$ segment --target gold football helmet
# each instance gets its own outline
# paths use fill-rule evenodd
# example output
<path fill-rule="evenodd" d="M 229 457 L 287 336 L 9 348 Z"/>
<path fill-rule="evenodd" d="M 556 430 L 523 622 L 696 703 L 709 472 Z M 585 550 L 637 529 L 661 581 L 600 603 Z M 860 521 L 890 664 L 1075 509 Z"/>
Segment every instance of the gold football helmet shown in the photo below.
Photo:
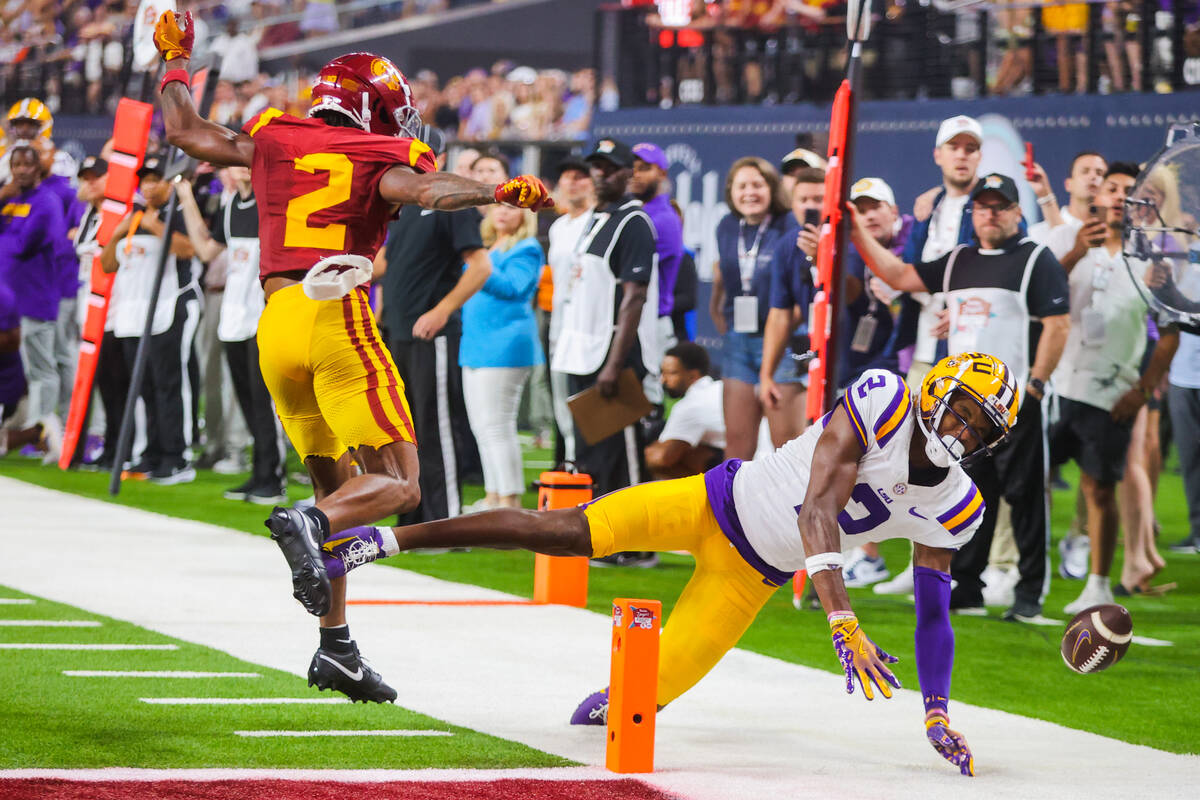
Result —
<path fill-rule="evenodd" d="M 966 464 L 978 457 L 991 454 L 1007 439 L 1016 420 L 1019 402 L 1018 389 L 1011 370 L 999 359 L 985 353 L 962 353 L 944 358 L 932 367 L 922 382 L 918 398 L 919 422 L 927 438 L 926 453 L 937 466 L 947 467 L 954 463 Z M 956 391 L 977 403 L 991 423 L 990 430 L 979 431 L 951 407 L 951 399 Z M 968 440 L 938 433 L 941 421 L 946 413 L 954 415 L 963 424 Z"/>

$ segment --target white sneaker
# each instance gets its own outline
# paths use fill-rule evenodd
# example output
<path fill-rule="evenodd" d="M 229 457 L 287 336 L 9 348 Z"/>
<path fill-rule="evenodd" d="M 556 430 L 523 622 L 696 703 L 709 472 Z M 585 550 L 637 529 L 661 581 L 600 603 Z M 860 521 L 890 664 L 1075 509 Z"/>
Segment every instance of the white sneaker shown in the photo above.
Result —
<path fill-rule="evenodd" d="M 866 555 L 862 548 L 855 547 L 843 570 L 844 585 L 849 588 L 863 588 L 886 579 L 891 576 L 882 557 L 871 558 Z"/>
<path fill-rule="evenodd" d="M 1015 600 L 1014 592 L 1015 586 L 1019 578 L 1019 574 L 1015 569 L 1007 570 L 989 564 L 980 577 L 984 583 L 982 594 L 985 606 L 1012 606 Z"/>
<path fill-rule="evenodd" d="M 1093 576 L 1089 576 L 1088 584 L 1076 600 L 1065 606 L 1064 613 L 1074 615 L 1094 605 L 1109 604 L 1114 602 L 1111 586 L 1106 578 L 1099 584 L 1091 580 Z"/>
<path fill-rule="evenodd" d="M 249 471 L 250 465 L 244 454 L 237 453 L 226 457 L 213 464 L 212 471 L 217 474 L 222 475 L 234 475 Z"/>
<path fill-rule="evenodd" d="M 488 503 L 482 498 L 473 503 L 463 506 L 460 513 L 464 515 L 482 512 L 492 510 L 499 507 Z"/>
<path fill-rule="evenodd" d="M 874 584 L 873 590 L 876 594 L 889 595 L 901 595 L 912 594 L 914 591 L 914 584 L 911 562 L 903 571 L 890 580 Z"/>
<path fill-rule="evenodd" d="M 57 464 L 60 457 L 63 440 L 63 426 L 55 414 L 49 414 L 41 421 L 42 427 L 42 442 L 47 450 L 41 461 L 45 465 Z"/>
<path fill-rule="evenodd" d="M 1090 539 L 1085 535 L 1076 535 L 1068 534 L 1059 543 L 1060 562 L 1059 567 L 1059 574 L 1066 579 L 1075 580 L 1083 580 L 1088 576 L 1090 565 Z"/>

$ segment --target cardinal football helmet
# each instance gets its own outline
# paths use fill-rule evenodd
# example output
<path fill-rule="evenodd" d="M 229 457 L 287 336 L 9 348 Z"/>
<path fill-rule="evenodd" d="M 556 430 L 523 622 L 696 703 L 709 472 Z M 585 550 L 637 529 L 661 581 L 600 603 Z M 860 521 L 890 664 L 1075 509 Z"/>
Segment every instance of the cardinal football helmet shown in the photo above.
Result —
<path fill-rule="evenodd" d="M 420 114 L 414 105 L 413 96 L 409 83 L 400 71 L 389 59 L 374 54 L 361 52 L 348 54 L 332 60 L 320 70 L 317 81 L 312 90 L 312 104 L 308 113 L 310 117 L 319 111 L 328 109 L 343 114 L 364 130 L 372 133 L 407 138 L 417 138 L 421 124 Z"/>
<path fill-rule="evenodd" d="M 922 382 L 918 400 L 919 422 L 927 438 L 926 453 L 937 466 L 947 467 L 954 463 L 966 464 L 978 457 L 991 454 L 1007 439 L 1016 420 L 1019 400 L 1015 378 L 1005 363 L 990 355 L 982 353 L 964 353 L 944 358 L 932 367 Z M 978 430 L 952 408 L 951 401 L 956 391 L 978 404 L 991 424 L 988 430 Z M 952 414 L 964 425 L 964 433 L 956 437 L 937 433 L 941 422 L 946 413 Z"/>

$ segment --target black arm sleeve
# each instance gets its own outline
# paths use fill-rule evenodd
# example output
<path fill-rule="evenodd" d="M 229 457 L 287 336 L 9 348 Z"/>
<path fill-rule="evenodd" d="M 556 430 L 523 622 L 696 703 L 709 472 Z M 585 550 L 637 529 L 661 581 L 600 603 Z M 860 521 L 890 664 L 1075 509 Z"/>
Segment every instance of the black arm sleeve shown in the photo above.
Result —
<path fill-rule="evenodd" d="M 1041 252 L 1033 267 L 1026 293 L 1026 302 L 1031 316 L 1040 318 L 1060 315 L 1069 313 L 1069 287 L 1067 273 L 1049 249 L 1045 248 Z"/>
<path fill-rule="evenodd" d="M 918 262 L 913 265 L 928 292 L 934 293 L 943 291 L 943 287 L 945 272 L 950 256 L 955 251 L 951 250 L 950 252 L 931 262 Z"/>
<path fill-rule="evenodd" d="M 620 281 L 646 284 L 650 282 L 656 250 L 655 234 L 647 218 L 642 214 L 634 214 L 628 220 L 621 231 L 612 252 L 610 265 L 614 274 Z"/>

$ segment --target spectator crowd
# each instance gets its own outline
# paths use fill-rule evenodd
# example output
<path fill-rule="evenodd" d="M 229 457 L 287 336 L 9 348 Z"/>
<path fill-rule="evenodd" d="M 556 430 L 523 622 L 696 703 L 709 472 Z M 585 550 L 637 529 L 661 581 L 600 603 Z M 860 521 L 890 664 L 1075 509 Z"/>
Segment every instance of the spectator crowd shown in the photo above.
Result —
<path fill-rule="evenodd" d="M 66 109 L 103 109 L 111 113 L 119 97 L 130 90 L 130 76 L 136 72 L 132 42 L 137 3 L 120 0 L 13 0 L 0 9 L 0 89 L 10 103 L 24 95 L 37 94 L 53 114 Z M 267 106 L 290 110 L 306 109 L 315 73 L 301 66 L 273 76 L 260 71 L 259 51 L 268 47 L 364 24 L 421 14 L 433 15 L 464 3 L 445 0 L 405 0 L 401 2 L 354 3 L 350 11 L 321 0 L 263 0 L 235 2 L 180 2 L 177 8 L 194 12 L 196 58 L 215 57 L 221 75 L 211 115 L 219 123 L 236 127 Z M 502 60 L 491 67 L 443 78 L 426 69 L 411 76 L 416 103 L 425 120 L 434 123 L 450 137 L 469 141 L 583 139 L 589 129 L 597 92 L 592 70 L 537 69 Z"/>
<path fill-rule="evenodd" d="M 803 147 L 774 158 L 746 153 L 726 174 L 709 308 L 697 309 L 697 272 L 670 189 L 668 157 L 657 143 L 603 139 L 552 167 L 558 215 L 552 222 L 503 205 L 449 212 L 402 208 L 374 262 L 373 308 L 405 386 L 419 448 L 422 501 L 408 523 L 520 504 L 524 486 L 519 425 L 556 444 L 555 460 L 591 475 L 599 494 L 646 480 L 700 474 L 726 458 L 754 459 L 805 431 L 807 333 L 825 185 L 825 159 Z M 931 365 L 948 353 L 983 351 L 1001 358 L 1018 377 L 1023 401 L 1010 444 L 968 469 L 988 504 L 982 528 L 954 557 L 952 609 L 971 615 L 1000 604 L 1010 620 L 1037 621 L 1049 586 L 1048 464 L 1079 463 L 1078 520 L 1062 543 L 1061 576 L 1084 582 L 1068 613 L 1122 594 L 1166 592 L 1153 501 L 1167 440 L 1159 436 L 1166 406 L 1184 477 L 1192 528 L 1171 549 L 1196 552 L 1200 539 L 1200 339 L 1149 311 L 1121 254 L 1125 204 L 1142 170 L 1124 155 L 1080 151 L 1059 191 L 1036 164 L 1023 175 L 979 174 L 983 133 L 977 120 L 958 115 L 943 121 L 933 142 L 932 188 L 902 206 L 885 175 L 856 176 L 849 195 L 852 228 L 836 376 L 842 389 L 872 368 L 896 372 L 916 391 Z M 51 109 L 28 97 L 7 112 L 0 206 L 0 452 L 22 450 L 57 462 L 94 256 L 114 280 L 87 443 L 77 455 L 84 465 L 166 485 L 194 481 L 197 467 L 250 476 L 224 497 L 270 505 L 286 498 L 285 443 L 259 371 L 255 336 L 264 301 L 258 279 L 258 217 L 248 169 L 205 166 L 172 183 L 164 157 L 151 152 L 140 167 L 136 203 L 102 249 L 95 239 L 110 153 L 94 154 L 66 171 L 55 155 Z M 505 64 L 439 88 L 435 77 L 417 74 L 413 88 L 427 118 L 461 134 L 493 132 L 502 107 L 509 125 L 538 125 L 569 111 L 538 109 L 547 93 L 591 98 L 590 73 L 569 81 Z M 124 416 L 132 363 L 148 319 L 158 261 L 167 263 L 149 327 L 147 378 L 141 388 L 133 453 L 116 466 L 116 423 Z M 870 546 L 854 549 L 844 568 L 847 585 L 903 594 L 912 592 L 911 568 L 886 563 Z M 1197 224 L 1181 210 L 1179 182 L 1169 171 L 1152 173 L 1143 184 L 1185 250 Z M 253 90 L 254 78 L 218 99 L 218 121 L 237 125 L 268 105 L 292 106 L 276 85 Z M 445 136 L 427 136 L 443 167 L 494 185 L 512 175 L 506 157 L 485 147 L 446 165 Z M 600 420 L 579 415 L 589 394 L 651 408 L 634 416 Z M 698 313 L 708 313 L 722 339 L 718 355 L 693 342 Z M 1018 180 L 1029 184 L 1045 219 L 1028 226 L 1018 201 Z M 487 494 L 474 507 L 462 507 L 463 481 L 482 481 Z M 619 553 L 604 560 L 612 566 L 653 565 L 652 554 Z M 1118 534 L 1123 529 L 1125 557 L 1121 575 L 1111 575 Z M 174 189 L 181 213 L 164 213 Z"/>

